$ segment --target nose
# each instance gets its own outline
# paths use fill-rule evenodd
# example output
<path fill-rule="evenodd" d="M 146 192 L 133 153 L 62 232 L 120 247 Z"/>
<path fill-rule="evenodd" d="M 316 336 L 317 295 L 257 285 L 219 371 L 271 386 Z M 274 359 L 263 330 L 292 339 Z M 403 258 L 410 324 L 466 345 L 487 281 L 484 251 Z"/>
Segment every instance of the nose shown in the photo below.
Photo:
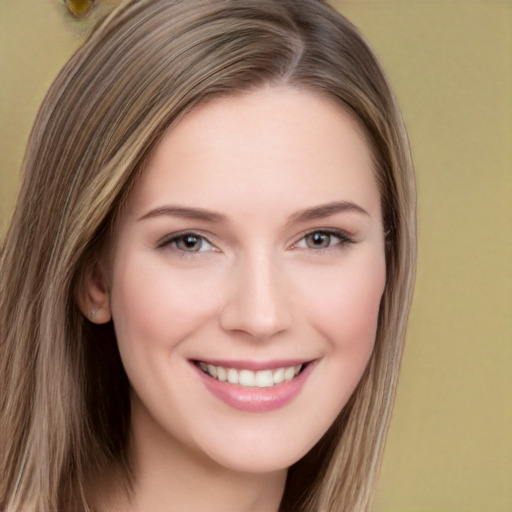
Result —
<path fill-rule="evenodd" d="M 266 340 L 290 328 L 292 319 L 292 315 L 290 299 L 282 269 L 273 263 L 269 257 L 260 256 L 250 258 L 250 261 L 240 262 L 234 269 L 229 278 L 231 286 L 227 287 L 230 292 L 223 306 L 220 316 L 221 327 L 227 331 L 244 333 L 257 340 Z"/>

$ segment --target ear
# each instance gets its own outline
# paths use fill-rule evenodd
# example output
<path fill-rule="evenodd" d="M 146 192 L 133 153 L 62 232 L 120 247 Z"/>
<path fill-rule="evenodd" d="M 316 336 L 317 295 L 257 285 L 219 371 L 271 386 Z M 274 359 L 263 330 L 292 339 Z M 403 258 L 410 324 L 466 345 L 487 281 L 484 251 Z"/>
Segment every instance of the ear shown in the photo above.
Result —
<path fill-rule="evenodd" d="M 111 321 L 110 295 L 108 282 L 104 266 L 101 261 L 97 261 L 86 270 L 82 284 L 78 293 L 78 301 L 79 307 L 83 315 L 90 321 L 96 324 L 103 324 Z"/>

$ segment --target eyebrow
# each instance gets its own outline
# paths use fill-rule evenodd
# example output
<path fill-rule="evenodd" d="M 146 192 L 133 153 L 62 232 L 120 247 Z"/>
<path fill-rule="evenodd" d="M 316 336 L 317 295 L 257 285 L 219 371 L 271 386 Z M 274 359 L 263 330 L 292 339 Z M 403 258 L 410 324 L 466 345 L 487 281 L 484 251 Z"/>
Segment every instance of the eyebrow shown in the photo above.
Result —
<path fill-rule="evenodd" d="M 363 214 L 367 216 L 371 216 L 368 212 L 360 206 L 354 203 L 346 201 L 338 201 L 318 206 L 300 211 L 292 215 L 289 220 L 290 223 L 296 222 L 300 222 L 319 219 L 331 216 L 339 213 L 352 212 Z"/>
<path fill-rule="evenodd" d="M 291 215 L 288 220 L 288 223 L 301 222 L 323 218 L 340 213 L 350 212 L 354 212 L 370 216 L 367 211 L 355 203 L 344 201 L 338 201 L 302 210 Z M 212 211 L 206 209 L 166 205 L 152 210 L 142 216 L 137 220 L 141 220 L 161 216 L 172 216 L 204 221 L 214 223 L 220 223 L 226 221 L 226 217 L 222 214 Z"/>
<path fill-rule="evenodd" d="M 215 223 L 219 223 L 226 220 L 225 216 L 219 213 L 200 208 L 193 208 L 177 206 L 162 206 L 150 211 L 137 220 L 141 220 L 161 216 L 171 216 L 194 219 L 195 220 L 200 220 Z"/>

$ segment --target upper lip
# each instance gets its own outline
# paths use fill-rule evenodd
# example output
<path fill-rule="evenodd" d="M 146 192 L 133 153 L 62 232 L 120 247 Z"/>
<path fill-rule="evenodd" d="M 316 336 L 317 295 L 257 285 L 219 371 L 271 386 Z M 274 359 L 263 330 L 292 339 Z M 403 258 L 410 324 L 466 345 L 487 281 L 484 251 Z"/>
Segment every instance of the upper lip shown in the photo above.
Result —
<path fill-rule="evenodd" d="M 264 370 L 269 370 L 286 367 L 290 367 L 300 365 L 304 365 L 314 360 L 310 359 L 285 359 L 261 361 L 247 360 L 232 360 L 210 359 L 197 358 L 192 360 L 195 363 L 203 362 L 204 363 L 226 368 L 241 369 L 246 369 L 255 371 Z"/>

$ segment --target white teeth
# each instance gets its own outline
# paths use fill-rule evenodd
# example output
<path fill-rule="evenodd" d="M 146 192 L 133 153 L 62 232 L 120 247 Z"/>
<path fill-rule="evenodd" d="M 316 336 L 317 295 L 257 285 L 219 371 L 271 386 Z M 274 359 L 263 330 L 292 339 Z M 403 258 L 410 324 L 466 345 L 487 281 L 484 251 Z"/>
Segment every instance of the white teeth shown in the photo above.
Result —
<path fill-rule="evenodd" d="M 238 371 L 230 368 L 230 369 L 227 370 L 227 379 L 229 383 L 234 384 L 238 384 L 239 380 Z"/>
<path fill-rule="evenodd" d="M 255 374 L 253 371 L 249 370 L 241 370 L 239 373 L 239 384 L 245 386 L 250 387 L 254 387 L 256 383 L 256 379 Z"/>
<path fill-rule="evenodd" d="M 219 381 L 223 381 L 223 382 L 227 380 L 227 373 L 224 367 L 217 367 L 217 378 Z"/>
<path fill-rule="evenodd" d="M 286 368 L 284 374 L 284 380 L 287 382 L 291 381 L 295 375 L 295 368 L 293 367 L 288 367 L 290 368 Z"/>
<path fill-rule="evenodd" d="M 216 378 L 217 376 L 217 367 L 213 366 L 215 365 L 207 364 L 208 372 L 212 377 Z"/>
<path fill-rule="evenodd" d="M 232 384 L 238 384 L 247 387 L 269 388 L 284 382 L 290 382 L 294 377 L 298 375 L 303 365 L 301 364 L 295 366 L 278 368 L 274 370 L 266 370 L 254 371 L 246 369 L 237 370 L 233 368 L 227 368 L 210 364 L 199 362 L 198 366 L 211 377 L 223 382 L 228 382 Z"/>
<path fill-rule="evenodd" d="M 283 368 L 279 368 L 279 369 L 275 371 L 273 375 L 273 379 L 275 384 L 279 384 L 283 382 L 284 382 L 285 369 Z"/>
<path fill-rule="evenodd" d="M 255 377 L 255 386 L 263 388 L 267 387 L 271 387 L 274 385 L 274 381 L 273 377 L 272 372 L 271 370 L 263 370 L 265 371 L 260 371 L 256 372 Z"/>

